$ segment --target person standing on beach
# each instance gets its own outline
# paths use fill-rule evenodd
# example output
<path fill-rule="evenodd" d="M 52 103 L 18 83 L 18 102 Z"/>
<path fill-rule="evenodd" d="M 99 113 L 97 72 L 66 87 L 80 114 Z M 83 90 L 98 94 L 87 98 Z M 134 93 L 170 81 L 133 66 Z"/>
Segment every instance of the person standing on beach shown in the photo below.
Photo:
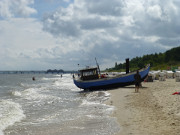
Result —
<path fill-rule="evenodd" d="M 139 92 L 139 88 L 141 83 L 141 77 L 138 70 L 137 69 L 137 73 L 134 75 L 135 83 L 135 93 L 138 93 Z"/>

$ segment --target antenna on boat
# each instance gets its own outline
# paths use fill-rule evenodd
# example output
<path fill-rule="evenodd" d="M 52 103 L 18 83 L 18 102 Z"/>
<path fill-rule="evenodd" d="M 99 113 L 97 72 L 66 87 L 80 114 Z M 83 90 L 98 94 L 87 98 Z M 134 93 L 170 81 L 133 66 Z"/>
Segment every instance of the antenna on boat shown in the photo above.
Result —
<path fill-rule="evenodd" d="M 98 70 L 98 71 L 100 75 L 100 70 L 99 65 L 97 61 L 96 56 L 95 59 Z"/>

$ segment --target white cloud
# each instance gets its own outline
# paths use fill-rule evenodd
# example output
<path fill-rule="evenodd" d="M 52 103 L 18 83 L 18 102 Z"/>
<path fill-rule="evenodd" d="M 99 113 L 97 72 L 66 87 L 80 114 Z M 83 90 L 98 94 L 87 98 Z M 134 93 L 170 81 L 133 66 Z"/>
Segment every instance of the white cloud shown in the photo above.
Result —
<path fill-rule="evenodd" d="M 147 12 L 150 16 L 156 19 L 161 19 L 162 17 L 162 11 L 160 6 L 158 5 L 153 5 L 155 6 L 148 7 Z"/>
<path fill-rule="evenodd" d="M 176 0 L 170 0 L 166 1 L 162 0 L 150 0 L 146 1 L 142 0 L 111 0 L 113 1 L 105 0 L 98 1 L 96 0 L 76 0 L 72 3 L 68 0 L 63 0 L 70 4 L 59 8 L 53 12 L 46 11 L 40 23 L 38 19 L 28 18 L 27 16 L 35 13 L 41 9 L 33 9 L 38 6 L 32 4 L 35 2 L 32 0 L 17 0 L 13 2 L 9 0 L 2 0 L 0 3 L 0 7 L 4 7 L 0 11 L 1 18 L 9 17 L 9 19 L 4 20 L 0 20 L 0 48 L 1 52 L 0 56 L 7 60 L 5 61 L 1 61 L 1 65 L 5 66 L 1 69 L 12 67 L 8 69 L 16 68 L 37 69 L 52 68 L 65 67 L 65 69 L 75 69 L 78 63 L 81 65 L 90 65 L 94 64 L 94 57 L 96 57 L 103 68 L 114 66 L 113 62 L 122 62 L 127 57 L 131 58 L 151 53 L 162 52 L 172 47 L 179 46 L 180 22 L 179 16 L 180 14 L 180 3 Z M 56 0 L 47 0 L 44 2 L 56 2 Z M 12 5 L 17 7 L 18 3 L 20 6 L 16 10 Z M 26 16 L 26 18 L 21 18 L 18 16 Z M 24 66 L 20 66 L 22 61 Z M 42 5 L 38 7 L 43 7 Z"/>
<path fill-rule="evenodd" d="M 118 16 L 122 15 L 122 11 L 124 6 L 124 2 L 120 0 L 115 0 L 111 1 L 107 0 L 103 0 L 103 3 L 102 1 L 92 0 L 90 1 L 85 1 L 84 7 L 86 7 L 89 13 L 92 14 L 96 14 L 106 16 L 106 15 L 109 16 Z"/>
<path fill-rule="evenodd" d="M 0 63 L 1 65 L 0 70 L 45 70 L 50 68 L 54 69 L 64 68 L 68 70 L 72 69 L 73 65 L 77 65 L 78 61 L 76 60 L 82 59 L 84 55 L 84 51 L 86 47 L 82 48 L 81 46 L 81 42 L 72 38 L 53 38 L 50 34 L 43 31 L 42 28 L 42 24 L 36 19 L 28 18 L 30 19 L 24 18 L 11 18 L 11 19 L 0 21 Z"/>
<path fill-rule="evenodd" d="M 31 66 L 25 68 L 27 69 L 43 69 L 47 67 L 49 66 L 49 64 L 45 62 L 47 58 L 57 59 L 59 57 L 63 54 L 67 53 L 66 48 L 65 46 L 61 47 L 60 41 L 57 40 L 59 39 L 54 39 L 50 34 L 42 32 L 42 26 L 40 22 L 39 22 L 35 19 L 25 19 L 21 18 L 17 19 L 13 19 L 3 21 L 0 21 L 0 46 L 1 54 L 0 52 L 1 62 L 3 66 L 2 69 L 15 69 L 21 65 L 22 65 L 21 61 L 26 61 L 24 62 L 28 63 L 28 61 L 32 63 L 36 61 L 38 61 L 35 67 Z M 40 64 L 44 62 L 43 61 L 47 64 L 46 67 L 44 67 Z M 55 48 L 60 48 L 58 49 L 53 49 Z M 66 40 L 65 43 L 67 43 Z"/>
<path fill-rule="evenodd" d="M 133 57 L 137 55 L 141 55 L 154 52 L 155 50 L 158 52 L 163 51 L 167 49 L 167 45 L 163 43 L 165 37 L 171 39 L 170 35 L 176 35 L 175 27 L 179 26 L 178 22 L 174 27 L 174 22 L 172 22 L 180 13 L 178 9 L 177 5 L 175 5 L 173 0 L 172 1 L 164 2 L 161 0 L 148 0 L 150 1 L 137 0 L 115 1 L 117 0 L 110 1 L 106 0 L 100 1 L 91 0 L 93 1 L 75 0 L 69 7 L 59 10 L 52 14 L 50 14 L 44 18 L 44 30 L 50 32 L 52 35 L 62 37 L 68 38 L 70 36 L 74 41 L 78 41 L 81 48 L 87 48 L 86 53 L 97 55 L 103 59 L 107 61 L 108 58 L 114 60 L 118 59 L 122 59 L 126 57 Z M 146 51 L 133 51 L 141 48 L 145 48 L 146 46 Z M 172 42 L 175 44 L 172 46 L 178 46 L 178 42 Z M 113 55 L 117 57 L 109 57 Z M 47 22 L 49 18 L 51 21 Z M 101 49 L 101 52 L 97 51 Z M 140 53 L 133 53 L 138 52 Z"/>
<path fill-rule="evenodd" d="M 27 17 L 32 14 L 37 13 L 37 11 L 33 8 L 29 6 L 32 5 L 34 2 L 34 0 L 1 0 L 0 3 L 0 16 L 4 18 L 8 18 L 12 17 L 17 16 Z"/>

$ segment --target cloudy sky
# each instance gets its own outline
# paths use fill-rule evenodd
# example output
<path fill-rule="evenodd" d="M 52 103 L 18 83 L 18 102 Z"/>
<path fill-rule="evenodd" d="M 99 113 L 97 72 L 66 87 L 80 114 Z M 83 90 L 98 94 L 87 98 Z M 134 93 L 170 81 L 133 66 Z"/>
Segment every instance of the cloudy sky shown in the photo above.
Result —
<path fill-rule="evenodd" d="M 132 58 L 138 56 L 142 56 L 146 54 L 164 52 L 169 49 L 180 45 L 180 0 L 0 0 L 0 70 L 42 70 L 53 69 L 76 70 L 79 68 L 87 66 L 94 66 L 95 62 L 94 58 L 96 57 L 102 69 L 113 67 L 116 61 L 117 63 L 124 62 L 126 58 Z"/>

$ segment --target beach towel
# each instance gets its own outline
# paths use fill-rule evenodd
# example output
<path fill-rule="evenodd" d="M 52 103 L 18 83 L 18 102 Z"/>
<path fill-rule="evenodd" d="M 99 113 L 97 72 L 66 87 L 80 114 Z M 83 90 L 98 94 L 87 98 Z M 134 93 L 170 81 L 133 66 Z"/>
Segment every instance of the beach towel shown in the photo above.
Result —
<path fill-rule="evenodd" d="M 176 95 L 176 94 L 180 95 L 180 92 L 176 92 L 171 95 Z"/>

